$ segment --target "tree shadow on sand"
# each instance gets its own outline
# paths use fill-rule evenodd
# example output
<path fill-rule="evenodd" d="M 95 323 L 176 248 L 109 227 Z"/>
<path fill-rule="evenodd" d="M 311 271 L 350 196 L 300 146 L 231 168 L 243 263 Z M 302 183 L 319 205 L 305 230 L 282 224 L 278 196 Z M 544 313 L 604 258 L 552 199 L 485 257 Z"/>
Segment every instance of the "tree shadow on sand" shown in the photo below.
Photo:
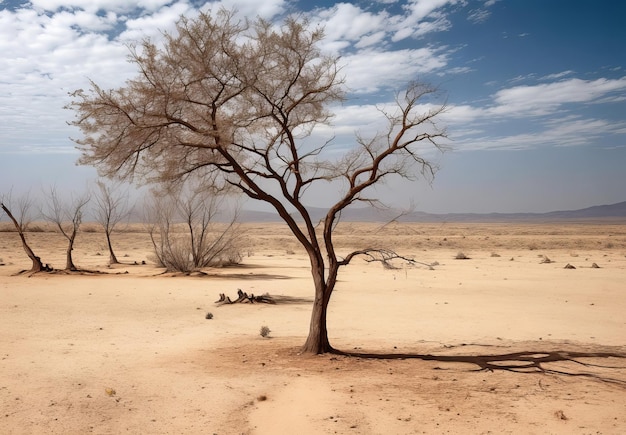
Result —
<path fill-rule="evenodd" d="M 443 355 L 408 353 L 375 353 L 344 351 L 336 351 L 341 355 L 366 359 L 389 360 L 396 360 L 415 359 L 445 363 L 459 363 L 472 365 L 476 368 L 469 371 L 504 371 L 528 374 L 551 374 L 587 378 L 618 385 L 626 388 L 626 352 L 610 349 L 606 351 L 588 351 L 554 350 L 537 349 L 536 351 L 529 350 L 506 353 L 484 354 L 465 354 Z M 438 367 L 439 370 L 445 370 L 449 368 Z"/>

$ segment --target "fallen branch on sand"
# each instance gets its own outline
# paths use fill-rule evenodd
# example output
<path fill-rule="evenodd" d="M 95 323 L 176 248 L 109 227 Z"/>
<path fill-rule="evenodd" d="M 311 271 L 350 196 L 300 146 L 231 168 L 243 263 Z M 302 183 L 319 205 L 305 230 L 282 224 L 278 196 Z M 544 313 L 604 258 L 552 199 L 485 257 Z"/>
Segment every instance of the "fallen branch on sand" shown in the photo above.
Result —
<path fill-rule="evenodd" d="M 231 300 L 229 296 L 227 296 L 223 293 L 220 293 L 220 299 L 214 303 L 221 305 L 226 304 L 245 303 L 257 303 L 276 304 L 276 301 L 267 293 L 256 297 L 253 293 L 249 295 L 240 289 L 238 289 L 238 296 L 236 300 Z"/>

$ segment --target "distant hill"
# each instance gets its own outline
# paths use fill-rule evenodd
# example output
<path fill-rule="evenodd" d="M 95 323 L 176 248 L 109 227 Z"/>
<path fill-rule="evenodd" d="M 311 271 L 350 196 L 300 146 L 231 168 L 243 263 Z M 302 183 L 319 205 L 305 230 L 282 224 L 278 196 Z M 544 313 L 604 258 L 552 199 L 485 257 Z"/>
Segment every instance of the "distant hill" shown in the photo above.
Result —
<path fill-rule="evenodd" d="M 342 213 L 341 220 L 345 222 L 383 222 L 396 219 L 400 222 L 474 222 L 478 223 L 485 222 L 544 222 L 567 221 L 619 221 L 626 220 L 626 201 L 614 204 L 594 206 L 582 209 L 574 210 L 555 211 L 543 213 L 460 213 L 434 214 L 417 211 L 402 215 L 398 210 L 389 210 L 381 211 L 374 208 L 363 208 L 347 209 Z M 243 210 L 240 217 L 243 222 L 278 222 L 282 220 L 276 213 Z M 325 218 L 326 210 L 322 208 L 309 208 L 313 220 L 317 221 Z"/>

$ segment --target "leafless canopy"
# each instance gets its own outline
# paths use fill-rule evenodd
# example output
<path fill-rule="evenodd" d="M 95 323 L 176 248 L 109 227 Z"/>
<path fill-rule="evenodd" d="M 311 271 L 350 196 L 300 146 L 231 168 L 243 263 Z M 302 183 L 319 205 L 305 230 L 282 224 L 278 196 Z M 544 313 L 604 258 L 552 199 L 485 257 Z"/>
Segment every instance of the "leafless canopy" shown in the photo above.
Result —
<path fill-rule="evenodd" d="M 326 337 L 325 312 L 340 266 L 348 263 L 347 258 L 339 260 L 333 246 L 332 231 L 342 211 L 356 201 L 376 202 L 367 196 L 369 188 L 392 176 L 411 178 L 418 173 L 433 173 L 433 166 L 421 156 L 425 144 L 439 148 L 438 140 L 446 135 L 434 122 L 445 106 L 422 104 L 437 93 L 435 89 L 417 82 L 398 95 L 394 109 L 380 109 L 388 127 L 373 137 L 357 137 L 354 148 L 338 159 L 328 157 L 328 142 L 310 146 L 312 128 L 322 124 L 330 124 L 332 106 L 344 100 L 345 92 L 338 59 L 321 53 L 318 47 L 323 37 L 323 29 L 311 27 L 306 21 L 290 18 L 278 27 L 261 19 L 251 23 L 236 20 L 232 12 L 221 10 L 215 14 L 205 13 L 194 19 L 180 18 L 175 34 L 166 34 L 163 48 L 148 40 L 130 48 L 130 58 L 138 67 L 139 75 L 118 90 L 103 90 L 94 83 L 89 91 L 75 91 L 70 107 L 78 114 L 73 124 L 81 129 L 84 137 L 76 141 L 82 153 L 81 163 L 96 165 L 103 175 L 125 178 L 140 177 L 149 182 L 179 183 L 192 174 L 209 177 L 219 183 L 232 186 L 252 198 L 271 204 L 310 255 L 316 294 L 310 334 L 304 349 L 313 352 L 323 352 L 332 349 Z M 333 182 L 343 188 L 336 203 L 329 208 L 320 236 L 303 201 L 306 189 L 319 182 Z"/>

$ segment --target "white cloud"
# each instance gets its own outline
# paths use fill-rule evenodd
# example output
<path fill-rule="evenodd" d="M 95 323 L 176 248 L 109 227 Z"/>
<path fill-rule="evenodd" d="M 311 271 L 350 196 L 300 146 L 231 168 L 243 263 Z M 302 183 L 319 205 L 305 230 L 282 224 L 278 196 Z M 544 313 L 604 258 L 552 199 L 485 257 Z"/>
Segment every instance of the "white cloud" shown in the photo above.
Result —
<path fill-rule="evenodd" d="M 101 10 L 113 11 L 120 13 L 132 11 L 136 9 L 144 9 L 148 11 L 154 11 L 171 2 L 171 0 L 138 0 L 130 2 L 127 0 L 31 0 L 32 6 L 37 10 L 52 11 L 56 11 L 61 8 L 72 9 L 82 9 L 86 11 L 94 13 Z"/>
<path fill-rule="evenodd" d="M 569 70 L 558 73 L 550 74 L 540 78 L 540 80 L 553 80 L 560 79 L 567 76 L 574 74 L 574 71 Z"/>
<path fill-rule="evenodd" d="M 426 33 L 446 30 L 451 26 L 445 15 L 439 11 L 446 6 L 455 5 L 462 2 L 462 0 L 411 0 L 403 7 L 407 13 L 403 16 L 395 17 L 394 23 L 395 33 L 392 39 L 396 42 L 411 37 L 419 37 Z"/>
<path fill-rule="evenodd" d="M 181 16 L 191 12 L 190 7 L 186 2 L 178 2 L 162 8 L 152 14 L 145 15 L 132 19 L 126 21 L 126 30 L 119 35 L 119 40 L 124 41 L 133 42 L 140 41 L 147 37 L 154 38 L 158 38 L 163 31 L 172 31 L 175 27 L 175 23 Z"/>
<path fill-rule="evenodd" d="M 384 10 L 377 13 L 368 12 L 355 5 L 346 3 L 340 3 L 328 9 L 316 9 L 308 16 L 314 26 L 323 26 L 325 33 L 325 38 L 321 45 L 324 50 L 335 53 L 340 53 L 348 49 L 370 47 L 374 45 L 384 45 L 388 37 L 389 23 L 389 16 Z"/>
<path fill-rule="evenodd" d="M 460 0 L 410 0 L 406 6 L 404 6 L 410 13 L 410 19 L 415 21 L 419 21 L 433 14 L 433 12 L 445 6 L 450 5 L 454 5 L 460 3 Z"/>
<path fill-rule="evenodd" d="M 518 86 L 500 90 L 485 105 L 451 105 L 446 113 L 442 114 L 442 120 L 449 126 L 450 136 L 457 150 L 496 149 L 524 149 L 545 146 L 571 146 L 592 143 L 603 137 L 622 135 L 626 126 L 626 122 L 612 122 L 602 119 L 586 117 L 569 111 L 569 105 L 575 105 L 579 111 L 581 105 L 593 105 L 603 103 L 616 103 L 624 100 L 623 96 L 626 91 L 626 77 L 614 80 L 604 79 L 590 80 L 572 79 L 531 86 Z M 524 133 L 513 133 L 521 129 Z"/>
<path fill-rule="evenodd" d="M 542 84 L 531 86 L 519 86 L 498 91 L 493 97 L 495 106 L 490 109 L 490 113 L 494 115 L 521 116 L 533 115 L 538 116 L 550 113 L 568 103 L 589 103 L 599 98 L 606 97 L 616 91 L 626 91 L 626 77 L 613 80 L 603 78 L 591 81 L 587 81 L 575 78 L 547 84 Z"/>
<path fill-rule="evenodd" d="M 384 31 L 379 31 L 374 33 L 363 36 L 354 46 L 359 49 L 365 48 L 382 43 L 385 40 L 386 34 Z"/>
<path fill-rule="evenodd" d="M 491 12 L 485 9 L 474 9 L 476 10 L 471 10 L 468 15 L 467 19 L 473 23 L 478 24 L 485 22 L 489 17 L 491 14 Z"/>
<path fill-rule="evenodd" d="M 420 48 L 391 51 L 385 51 L 372 49 L 360 51 L 356 54 L 345 56 L 341 61 L 346 65 L 344 70 L 347 80 L 347 84 L 351 91 L 358 93 L 364 93 L 375 92 L 388 87 L 404 86 L 410 81 L 415 79 L 421 74 L 429 73 L 443 68 L 447 63 L 446 53 L 439 53 L 435 50 L 430 48 Z"/>
<path fill-rule="evenodd" d="M 65 11 L 54 14 L 43 14 L 31 9 L 22 8 L 12 12 L 6 10 L 0 11 L 0 66 L 3 78 L 0 82 L 0 110 L 4 125 L 0 130 L 0 140 L 3 150 L 8 148 L 28 150 L 49 147 L 51 151 L 62 149 L 73 150 L 73 145 L 68 138 L 73 130 L 65 122 L 71 115 L 62 108 L 69 101 L 67 92 L 86 86 L 88 76 L 105 85 L 121 85 L 124 75 L 131 73 L 131 69 L 125 59 L 127 52 L 125 47 L 109 40 L 106 34 L 90 32 L 110 28 L 113 24 L 114 15 L 97 16 L 83 11 L 71 12 Z"/>
<path fill-rule="evenodd" d="M 235 9 L 242 17 L 256 18 L 257 16 L 266 19 L 270 19 L 285 12 L 288 6 L 288 0 L 222 0 L 220 1 L 208 2 L 200 9 L 205 10 L 211 8 L 215 10 L 220 7 L 224 7 L 229 10 Z"/>
<path fill-rule="evenodd" d="M 454 139 L 460 139 L 453 143 L 456 150 L 463 151 L 496 149 L 519 150 L 542 147 L 549 147 L 580 146 L 598 140 L 603 137 L 622 134 L 626 127 L 626 123 L 610 123 L 604 120 L 589 118 L 574 118 L 567 116 L 552 118 L 535 126 L 527 126 L 524 133 L 500 135 L 487 134 L 485 130 L 465 131 L 463 135 L 455 135 Z"/>
<path fill-rule="evenodd" d="M 135 67 L 126 61 L 128 52 L 124 44 L 150 36 L 158 38 L 162 30 L 171 30 L 181 14 L 194 15 L 198 11 L 186 1 L 146 0 L 130 3 L 126 0 L 34 0 L 31 7 L 14 11 L 0 10 L 0 70 L 4 78 L 0 81 L 0 114 L 4 124 L 0 129 L 0 144 L 5 149 L 10 146 L 30 149 L 73 150 L 73 145 L 67 138 L 75 133 L 65 123 L 73 115 L 61 108 L 68 102 L 67 92 L 86 86 L 89 77 L 105 88 L 116 87 L 135 74 Z M 334 121 L 334 134 L 347 136 L 363 128 L 380 127 L 378 111 L 367 94 L 400 89 L 410 81 L 428 74 L 458 74 L 468 72 L 469 68 L 449 63 L 453 53 L 449 48 L 415 44 L 412 48 L 392 49 L 392 41 L 409 38 L 445 29 L 450 25 L 446 8 L 465 3 L 461 0 L 411 0 L 405 6 L 402 14 L 394 15 L 387 11 L 365 10 L 353 3 L 340 3 L 329 9 L 317 9 L 311 13 L 311 22 L 325 25 L 327 36 L 323 47 L 341 55 L 348 86 L 364 103 L 339 108 Z M 574 71 L 565 70 L 540 77 L 535 73 L 527 73 L 512 80 L 510 86 L 491 95 L 487 104 L 452 105 L 442 119 L 459 138 L 459 143 L 468 147 L 518 147 L 539 146 L 542 140 L 562 144 L 583 143 L 591 138 L 588 128 L 600 129 L 615 134 L 626 127 L 620 124 L 612 125 L 601 119 L 563 118 L 570 105 L 612 103 L 625 99 L 626 78 L 587 80 L 573 78 Z M 201 8 L 236 7 L 242 16 L 271 18 L 283 14 L 289 7 L 287 0 L 225 0 L 206 4 Z M 485 135 L 499 125 L 516 120 L 536 119 L 537 115 L 543 117 L 540 132 L 497 136 L 489 141 Z M 121 27 L 126 29 L 116 39 L 105 33 Z M 545 119 L 550 117 L 559 121 L 549 124 Z M 492 6 L 495 1 L 486 1 L 484 7 Z M 520 85 L 539 80 L 540 84 Z"/>

